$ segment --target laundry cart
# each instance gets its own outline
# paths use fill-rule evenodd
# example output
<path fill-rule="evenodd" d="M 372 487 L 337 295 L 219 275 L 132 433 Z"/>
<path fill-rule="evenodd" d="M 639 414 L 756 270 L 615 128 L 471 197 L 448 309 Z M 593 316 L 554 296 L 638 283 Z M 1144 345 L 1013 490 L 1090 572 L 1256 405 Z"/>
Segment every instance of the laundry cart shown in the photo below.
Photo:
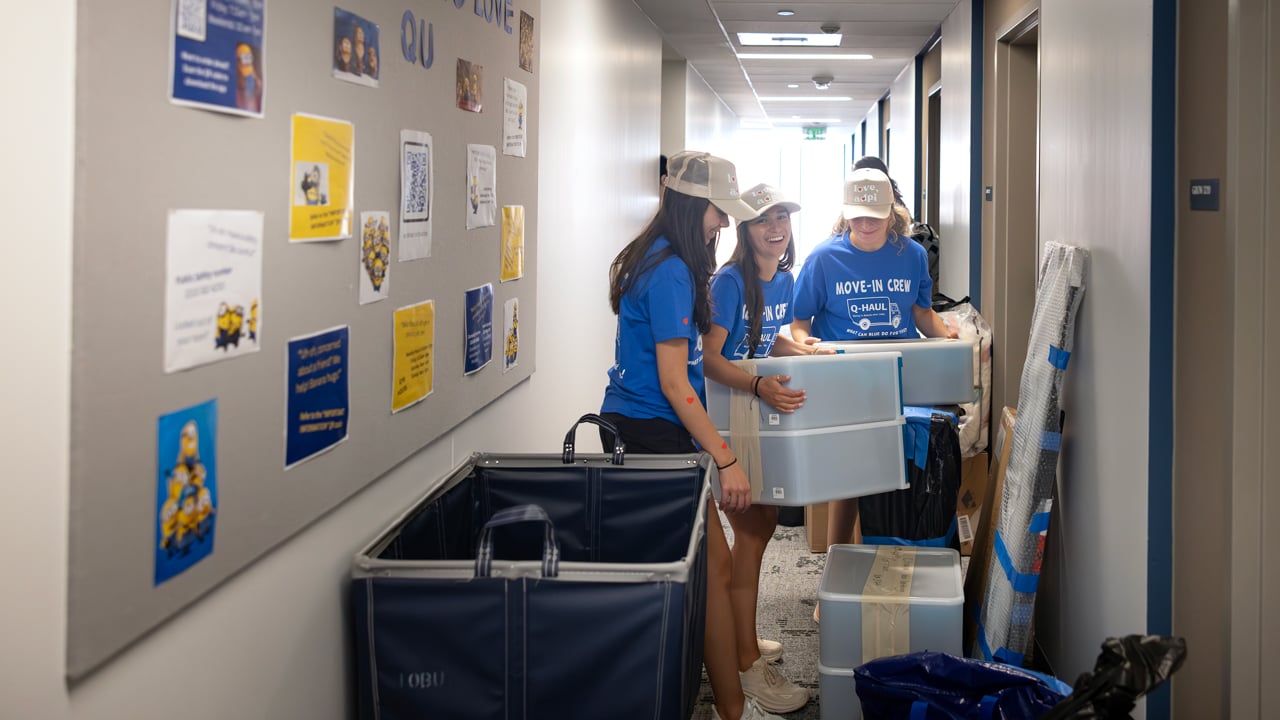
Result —
<path fill-rule="evenodd" d="M 350 589 L 359 716 L 368 719 L 449 718 L 455 720 L 519 720 L 617 717 L 688 720 L 699 688 L 705 613 L 705 533 L 711 462 L 706 455 L 640 455 L 625 457 L 620 445 L 609 455 L 574 456 L 574 425 L 567 435 L 562 455 L 474 454 L 385 529 L 354 560 Z M 597 416 L 584 416 L 583 420 L 611 428 Z"/>

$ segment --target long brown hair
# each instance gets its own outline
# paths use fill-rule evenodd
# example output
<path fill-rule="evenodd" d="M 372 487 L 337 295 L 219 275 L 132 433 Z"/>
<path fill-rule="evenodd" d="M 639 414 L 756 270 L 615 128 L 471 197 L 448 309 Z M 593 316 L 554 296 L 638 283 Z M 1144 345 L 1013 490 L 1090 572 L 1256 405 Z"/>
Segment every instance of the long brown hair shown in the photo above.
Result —
<path fill-rule="evenodd" d="M 714 269 L 715 243 L 706 243 L 703 224 L 709 200 L 665 189 L 663 199 L 655 216 L 648 226 L 615 257 L 610 268 L 610 304 L 614 313 L 619 314 L 622 297 L 651 270 L 671 255 L 679 257 L 691 271 L 695 295 L 694 302 L 694 322 L 700 333 L 708 333 L 711 323 L 711 310 L 709 296 L 709 281 Z M 646 259 L 650 249 L 658 237 L 665 237 L 671 246 Z"/>
<path fill-rule="evenodd" d="M 760 220 L 737 223 L 737 243 L 731 256 L 724 266 L 734 265 L 738 267 L 743 280 L 744 294 L 743 301 L 746 308 L 748 329 L 746 337 L 748 345 L 748 358 L 754 358 L 762 333 L 764 299 L 763 286 L 759 276 L 759 266 L 750 242 L 749 225 Z M 793 268 L 795 257 L 795 242 L 793 234 L 778 264 L 778 272 L 788 272 Z"/>

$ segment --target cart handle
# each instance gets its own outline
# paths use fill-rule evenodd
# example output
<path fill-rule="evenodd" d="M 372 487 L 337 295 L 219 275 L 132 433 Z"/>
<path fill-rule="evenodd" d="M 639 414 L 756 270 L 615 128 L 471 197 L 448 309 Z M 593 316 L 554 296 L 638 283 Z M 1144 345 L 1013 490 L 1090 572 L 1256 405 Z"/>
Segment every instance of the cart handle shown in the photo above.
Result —
<path fill-rule="evenodd" d="M 527 504 L 507 508 L 494 514 L 483 526 L 476 557 L 475 574 L 476 578 L 486 578 L 491 576 L 493 556 L 493 528 L 523 522 L 542 522 L 545 527 L 542 562 L 542 577 L 554 578 L 558 576 L 560 551 L 555 536 L 554 525 L 544 509 L 536 504 Z"/>
<path fill-rule="evenodd" d="M 572 464 L 574 460 L 575 437 L 578 426 L 583 423 L 592 423 L 602 428 L 613 435 L 614 445 L 612 450 L 611 463 L 615 465 L 623 465 L 625 446 L 617 429 L 614 425 L 600 416 L 592 413 L 588 413 L 581 416 L 574 424 L 566 434 L 563 447 L 562 460 L 564 464 Z"/>

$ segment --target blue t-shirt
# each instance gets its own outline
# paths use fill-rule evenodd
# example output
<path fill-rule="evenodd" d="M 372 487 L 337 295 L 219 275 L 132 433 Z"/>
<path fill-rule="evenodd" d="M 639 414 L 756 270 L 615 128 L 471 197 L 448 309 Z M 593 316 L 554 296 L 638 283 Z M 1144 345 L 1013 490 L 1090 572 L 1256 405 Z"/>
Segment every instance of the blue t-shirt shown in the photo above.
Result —
<path fill-rule="evenodd" d="M 747 314 L 749 309 L 745 306 L 745 286 L 740 267 L 736 265 L 729 265 L 718 272 L 712 279 L 711 292 L 713 307 L 712 322 L 726 329 L 728 333 L 721 354 L 731 360 L 748 358 L 747 334 L 748 330 Z M 794 279 L 790 272 L 778 271 L 768 283 L 762 283 L 763 295 L 762 332 L 754 357 L 766 357 L 771 352 L 780 328 L 790 323 L 790 307 L 794 284 Z"/>
<path fill-rule="evenodd" d="M 694 321 L 694 291 L 692 273 L 683 260 L 673 254 L 632 282 L 620 301 L 615 346 L 615 363 L 608 371 L 609 380 L 601 410 L 637 419 L 663 418 L 679 425 L 683 425 L 661 390 L 656 357 L 657 344 L 677 337 L 688 341 L 688 380 L 705 407 L 705 395 L 702 338 Z M 646 255 L 646 260 L 671 246 L 665 237 L 658 237 Z"/>
<path fill-rule="evenodd" d="M 824 340 L 911 338 L 918 337 L 912 305 L 931 308 L 932 287 L 926 251 L 909 237 L 901 237 L 899 246 L 890 241 L 873 253 L 854 248 L 846 233 L 823 242 L 810 254 L 799 272 L 792 309 L 794 318 L 812 320 L 812 334 Z"/>

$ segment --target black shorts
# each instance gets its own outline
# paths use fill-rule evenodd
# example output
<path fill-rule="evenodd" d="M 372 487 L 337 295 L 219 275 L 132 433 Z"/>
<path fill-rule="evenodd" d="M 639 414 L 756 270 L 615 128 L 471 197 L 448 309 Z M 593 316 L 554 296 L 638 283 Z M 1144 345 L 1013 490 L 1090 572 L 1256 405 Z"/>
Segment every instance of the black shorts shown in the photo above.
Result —
<path fill-rule="evenodd" d="M 600 413 L 602 417 L 617 427 L 624 443 L 626 453 L 643 454 L 686 454 L 698 452 L 690 435 L 684 427 L 665 419 L 659 418 L 637 419 L 615 413 Z M 605 452 L 612 452 L 614 441 L 612 433 L 601 427 L 600 432 L 602 446 Z"/>

